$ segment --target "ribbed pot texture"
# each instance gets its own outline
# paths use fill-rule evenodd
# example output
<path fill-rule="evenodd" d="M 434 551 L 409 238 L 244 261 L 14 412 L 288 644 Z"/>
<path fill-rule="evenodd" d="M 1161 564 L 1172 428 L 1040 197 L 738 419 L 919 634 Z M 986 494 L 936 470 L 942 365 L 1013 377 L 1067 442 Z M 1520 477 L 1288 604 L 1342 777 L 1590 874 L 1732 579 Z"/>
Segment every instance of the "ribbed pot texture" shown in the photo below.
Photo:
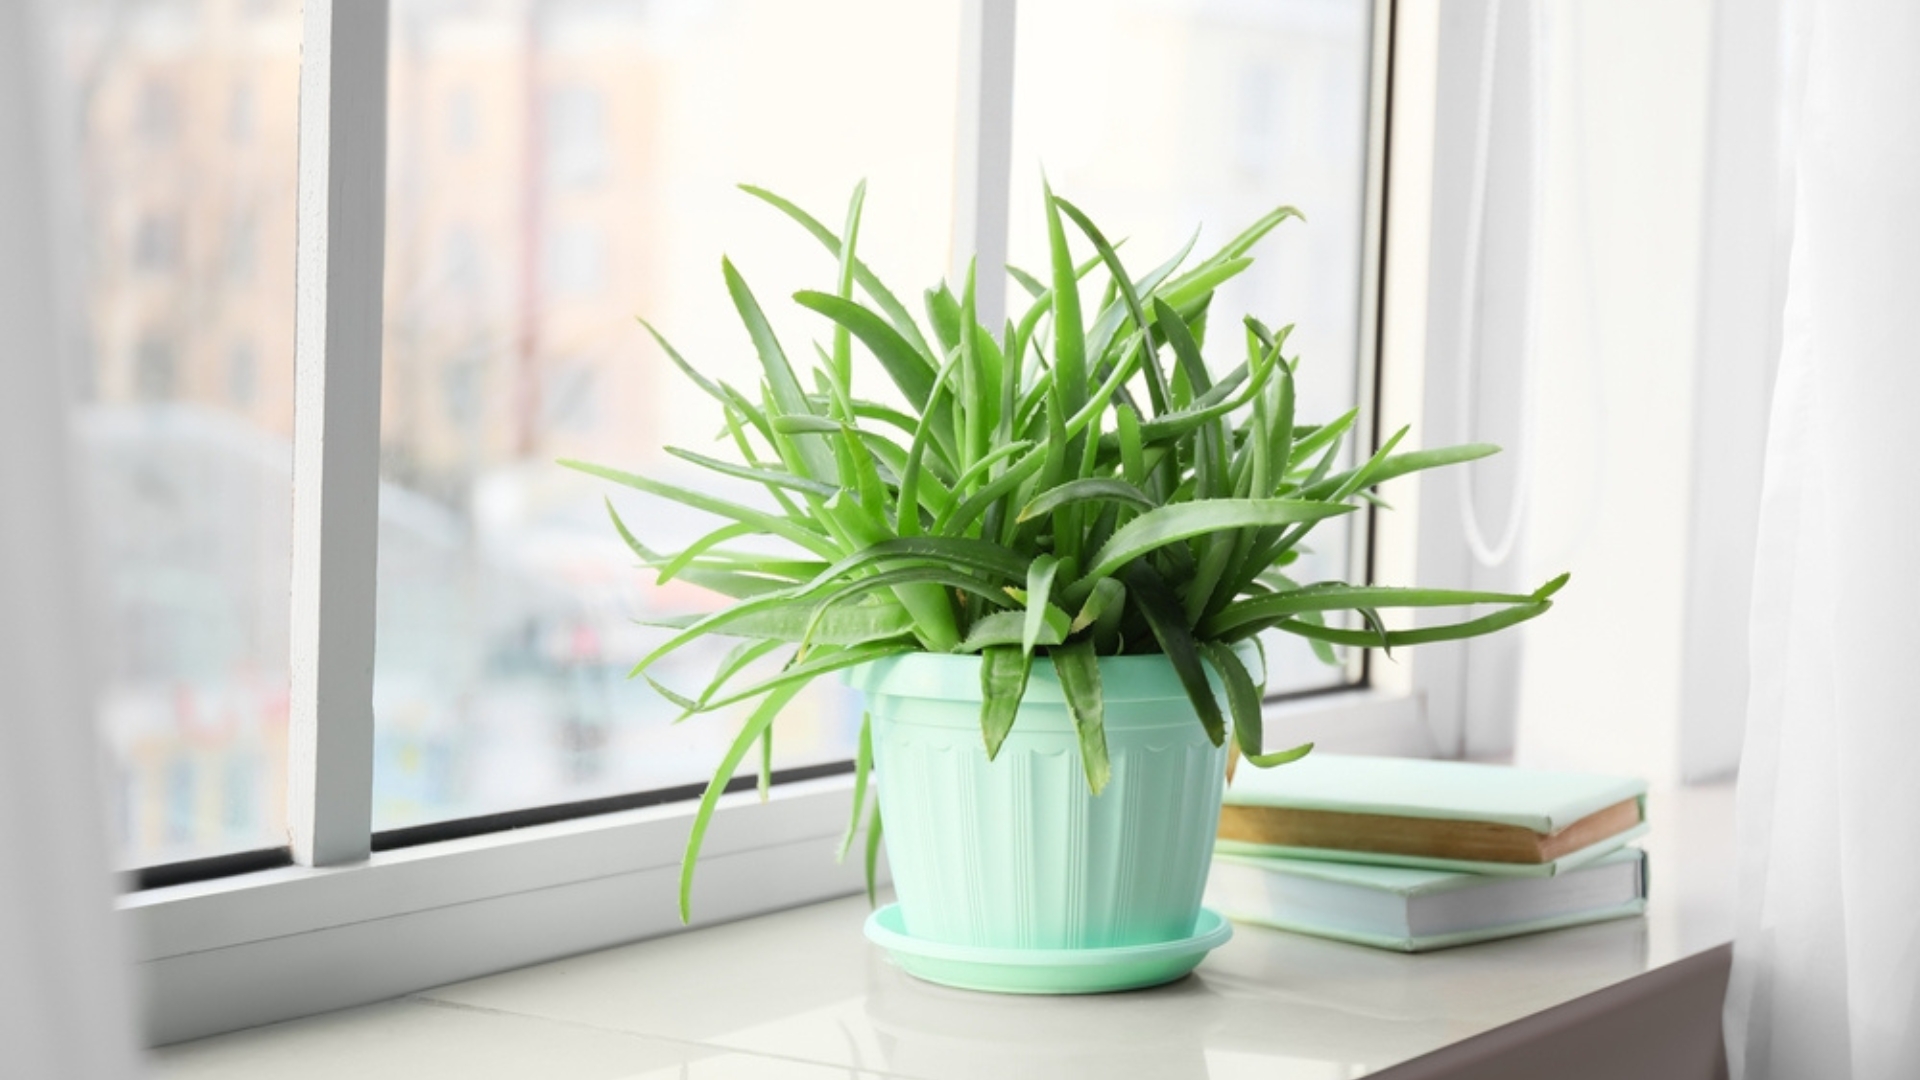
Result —
<path fill-rule="evenodd" d="M 1193 933 L 1218 823 L 1226 750 L 1211 744 L 1169 662 L 1162 655 L 1111 657 L 1100 660 L 1112 780 L 1097 798 L 1088 788 L 1071 720 L 1049 662 L 1038 657 L 1011 733 L 992 762 L 986 758 L 980 724 L 979 658 L 909 653 L 854 669 L 847 681 L 867 695 L 887 854 L 907 933 L 920 939 L 961 945 L 1008 948 L 1101 948 L 1178 940 Z"/>

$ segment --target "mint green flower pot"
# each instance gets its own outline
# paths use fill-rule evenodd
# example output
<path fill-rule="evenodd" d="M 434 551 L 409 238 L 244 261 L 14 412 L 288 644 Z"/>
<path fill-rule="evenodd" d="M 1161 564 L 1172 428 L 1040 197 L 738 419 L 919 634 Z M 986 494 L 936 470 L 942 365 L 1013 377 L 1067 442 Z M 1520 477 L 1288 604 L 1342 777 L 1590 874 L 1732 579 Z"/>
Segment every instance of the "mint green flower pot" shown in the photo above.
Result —
<path fill-rule="evenodd" d="M 1114 949 L 1193 939 L 1220 809 L 1227 749 L 1211 744 L 1169 662 L 1162 655 L 1111 657 L 1100 660 L 1112 778 L 1099 797 L 1089 792 L 1071 719 L 1049 662 L 1037 657 L 1015 724 L 994 761 L 987 760 L 980 728 L 980 660 L 970 656 L 909 653 L 852 669 L 846 681 L 867 695 L 886 848 L 904 934 L 927 943 L 999 950 Z M 1258 671 L 1258 654 L 1248 649 L 1249 665 Z"/>

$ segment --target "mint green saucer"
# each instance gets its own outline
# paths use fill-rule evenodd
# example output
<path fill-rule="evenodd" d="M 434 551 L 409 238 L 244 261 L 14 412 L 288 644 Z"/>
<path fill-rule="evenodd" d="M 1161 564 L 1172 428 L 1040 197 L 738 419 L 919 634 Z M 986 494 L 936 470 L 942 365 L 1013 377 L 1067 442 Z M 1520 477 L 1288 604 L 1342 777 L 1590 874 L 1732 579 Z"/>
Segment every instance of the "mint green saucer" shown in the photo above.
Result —
<path fill-rule="evenodd" d="M 1193 935 L 1175 941 L 1100 949 L 1038 949 L 984 948 L 925 941 L 907 936 L 898 904 L 890 904 L 873 912 L 864 923 L 867 939 L 887 950 L 896 964 L 911 975 L 927 981 L 963 989 L 1016 994 L 1091 994 L 1149 987 L 1173 981 L 1191 972 L 1210 950 L 1226 942 L 1233 934 L 1229 923 L 1215 911 L 1201 908 Z"/>

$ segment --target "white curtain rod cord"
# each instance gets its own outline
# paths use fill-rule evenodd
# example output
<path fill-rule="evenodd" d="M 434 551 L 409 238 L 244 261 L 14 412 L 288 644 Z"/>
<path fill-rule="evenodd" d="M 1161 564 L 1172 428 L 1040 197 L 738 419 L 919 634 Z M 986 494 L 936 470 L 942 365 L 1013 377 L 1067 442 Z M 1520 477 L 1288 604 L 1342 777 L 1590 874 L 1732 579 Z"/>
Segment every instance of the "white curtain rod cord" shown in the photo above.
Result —
<path fill-rule="evenodd" d="M 1532 452 L 1532 411 L 1527 400 L 1530 370 L 1537 356 L 1541 280 L 1544 270 L 1545 102 L 1546 82 L 1544 71 L 1546 0 L 1537 0 L 1529 10 L 1528 103 L 1530 154 L 1527 282 L 1522 317 L 1522 351 L 1517 382 L 1521 416 L 1512 502 L 1496 542 L 1489 543 L 1480 520 L 1473 484 L 1473 469 L 1466 470 L 1456 490 L 1465 541 L 1476 562 L 1489 569 L 1505 565 L 1515 551 L 1526 516 Z M 1480 315 L 1486 207 L 1489 183 L 1495 74 L 1503 0 L 1488 0 L 1483 25 L 1472 181 L 1469 193 L 1459 344 L 1459 378 L 1456 385 L 1456 430 L 1465 439 L 1474 430 L 1473 403 L 1476 340 Z"/>

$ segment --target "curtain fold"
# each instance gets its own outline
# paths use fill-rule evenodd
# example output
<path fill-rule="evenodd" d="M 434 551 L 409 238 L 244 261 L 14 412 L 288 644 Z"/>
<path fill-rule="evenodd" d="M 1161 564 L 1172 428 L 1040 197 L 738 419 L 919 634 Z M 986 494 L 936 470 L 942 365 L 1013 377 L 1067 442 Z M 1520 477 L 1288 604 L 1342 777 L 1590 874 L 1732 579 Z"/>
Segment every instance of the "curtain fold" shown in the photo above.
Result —
<path fill-rule="evenodd" d="M 126 956 L 113 912 L 93 714 L 81 679 L 88 644 L 81 619 L 71 518 L 67 411 L 56 354 L 45 147 L 35 0 L 0 2 L 0 1076 L 56 1080 L 115 1080 L 135 1073 L 137 1056 Z"/>
<path fill-rule="evenodd" d="M 1748 726 L 1739 784 L 1740 874 L 1734 964 L 1724 1017 L 1728 1054 L 1734 1080 L 1893 1080 L 1920 1076 L 1920 741 L 1920 472 L 1915 469 L 1920 412 L 1920 5 L 1822 0 L 1798 12 L 1805 79 L 1797 122 L 1793 240 L 1780 367 L 1768 444 L 1754 581 Z"/>

